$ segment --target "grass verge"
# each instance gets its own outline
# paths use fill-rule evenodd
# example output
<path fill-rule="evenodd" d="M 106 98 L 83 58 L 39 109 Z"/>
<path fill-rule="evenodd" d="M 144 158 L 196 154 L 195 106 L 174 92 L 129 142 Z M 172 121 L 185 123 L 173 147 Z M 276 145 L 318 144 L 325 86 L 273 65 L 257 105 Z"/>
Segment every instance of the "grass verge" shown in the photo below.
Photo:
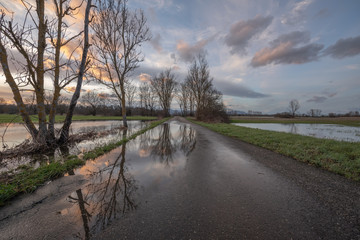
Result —
<path fill-rule="evenodd" d="M 72 120 L 75 121 L 92 121 L 99 120 L 97 121 L 104 120 L 122 120 L 122 116 L 100 116 L 80 115 L 74 115 Z M 11 122 L 16 123 L 23 123 L 22 119 L 20 115 L 12 114 L 0 114 L 0 123 L 7 123 Z M 157 118 L 158 117 L 140 116 L 128 116 L 127 119 L 130 120 L 156 120 Z M 63 122 L 66 116 L 64 115 L 56 115 L 55 121 L 60 123 Z M 31 115 L 31 119 L 36 122 L 37 120 L 37 115 Z"/>
<path fill-rule="evenodd" d="M 120 141 L 96 148 L 84 154 L 83 158 L 81 159 L 74 155 L 71 155 L 66 158 L 63 163 L 59 162 L 52 162 L 48 164 L 45 164 L 35 169 L 29 167 L 23 166 L 18 174 L 17 174 L 12 178 L 0 183 L 0 206 L 4 205 L 5 203 L 21 193 L 29 193 L 34 191 L 46 182 L 60 177 L 77 167 L 84 165 L 86 160 L 95 158 L 100 156 L 133 139 L 145 132 L 169 120 L 169 118 L 166 118 L 151 122 L 148 127 L 140 130 L 127 138 Z"/>
<path fill-rule="evenodd" d="M 229 124 L 225 124 L 221 123 L 217 124 L 212 124 L 200 122 L 189 119 L 190 121 L 214 131 L 227 136 L 236 138 L 254 145 L 262 147 L 303 162 L 309 163 L 313 165 L 344 176 L 355 181 L 360 181 L 360 143 L 345 142 L 325 139 L 320 139 L 288 133 L 283 133 L 236 126 Z"/>

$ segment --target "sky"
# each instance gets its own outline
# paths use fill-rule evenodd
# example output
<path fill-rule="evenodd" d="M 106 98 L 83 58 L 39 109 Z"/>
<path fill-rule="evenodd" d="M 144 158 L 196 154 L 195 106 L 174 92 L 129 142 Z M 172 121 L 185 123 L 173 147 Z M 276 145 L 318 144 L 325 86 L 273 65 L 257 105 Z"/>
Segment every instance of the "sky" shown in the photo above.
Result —
<path fill-rule="evenodd" d="M 360 111 L 360 0 L 304 0 L 300 1 L 270 0 L 177 0 L 128 0 L 130 9 L 143 9 L 152 35 L 152 40 L 142 45 L 144 60 L 134 74 L 134 82 L 139 82 L 168 68 L 172 68 L 178 81 L 184 81 L 192 58 L 199 53 L 206 53 L 214 86 L 222 92 L 225 105 L 230 109 L 244 111 L 260 111 L 264 113 L 274 113 L 287 111 L 289 103 L 292 99 L 298 99 L 300 106 L 299 113 L 306 113 L 311 109 L 321 109 L 323 113 L 346 113 L 350 111 Z M 0 75 L 0 95 L 6 95 L 10 88 L 4 82 L 4 77 Z M 86 84 L 85 89 L 94 87 Z M 176 108 L 175 100 L 172 108 Z"/>

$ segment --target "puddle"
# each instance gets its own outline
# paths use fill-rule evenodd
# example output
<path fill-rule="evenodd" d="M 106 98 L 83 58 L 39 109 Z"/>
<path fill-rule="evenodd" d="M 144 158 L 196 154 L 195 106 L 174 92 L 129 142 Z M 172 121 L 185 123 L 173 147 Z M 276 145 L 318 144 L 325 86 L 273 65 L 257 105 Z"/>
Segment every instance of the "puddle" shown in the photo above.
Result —
<path fill-rule="evenodd" d="M 92 139 L 79 142 L 67 147 L 59 148 L 55 149 L 53 152 L 45 154 L 36 154 L 25 156 L 18 156 L 18 157 L 2 159 L 0 163 L 0 173 L 13 170 L 22 165 L 28 165 L 36 168 L 41 164 L 46 162 L 63 160 L 63 157 L 70 154 L 77 155 L 93 149 L 96 147 L 119 141 L 122 137 L 123 132 L 119 128 L 123 123 L 119 121 L 85 121 L 81 122 L 76 122 L 72 123 L 71 134 L 78 133 L 94 132 L 95 135 L 99 132 L 110 130 L 110 134 Z M 128 136 L 145 127 L 148 123 L 140 121 L 128 121 L 128 128 L 127 132 Z M 15 124 L 11 131 L 7 131 L 6 135 L 15 132 L 24 131 L 22 124 Z M 18 137 L 16 133 L 13 140 Z M 22 136 L 24 139 L 24 132 L 22 132 Z"/>
<path fill-rule="evenodd" d="M 317 138 L 326 139 L 331 139 L 341 141 L 356 142 L 360 142 L 360 127 L 355 127 L 339 125 L 331 124 L 289 124 L 267 123 L 233 123 L 233 125 L 245 127 L 254 128 L 265 130 L 269 130 L 273 131 L 284 132 L 302 135 L 309 136 Z"/>
<path fill-rule="evenodd" d="M 143 197 L 145 192 L 152 194 L 158 192 L 162 186 L 170 183 L 172 178 L 180 174 L 185 167 L 187 156 L 195 147 L 196 143 L 195 139 L 196 135 L 195 130 L 188 125 L 173 121 L 169 123 L 165 123 L 139 136 L 135 139 L 112 151 L 108 154 L 101 157 L 93 161 L 88 161 L 86 165 L 81 168 L 76 170 L 73 174 L 83 174 L 89 183 L 84 187 L 75 191 L 65 200 L 72 204 L 72 207 L 61 210 L 61 215 L 76 224 L 78 231 L 76 237 L 88 239 L 94 234 L 102 230 L 114 219 L 118 219 L 125 216 L 128 213 L 142 207 L 145 200 Z"/>

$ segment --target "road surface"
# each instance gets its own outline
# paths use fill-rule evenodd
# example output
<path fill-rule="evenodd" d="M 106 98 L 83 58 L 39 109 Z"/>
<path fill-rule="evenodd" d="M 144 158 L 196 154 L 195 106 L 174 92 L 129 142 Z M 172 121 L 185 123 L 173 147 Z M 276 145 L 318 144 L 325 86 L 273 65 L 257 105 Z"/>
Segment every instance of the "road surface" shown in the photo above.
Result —
<path fill-rule="evenodd" d="M 186 158 L 182 164 L 173 159 L 167 166 L 169 174 L 165 177 L 157 175 L 153 180 L 140 181 L 140 193 L 135 196 L 139 204 L 132 205 L 130 200 L 124 197 L 123 212 L 107 221 L 103 221 L 101 226 L 91 222 L 91 216 L 83 216 L 88 203 L 75 205 L 78 214 L 71 213 L 69 205 L 80 199 L 79 191 L 83 188 L 84 199 L 90 190 L 84 190 L 89 179 L 80 174 L 65 177 L 52 182 L 41 188 L 33 194 L 20 197 L 9 206 L 0 209 L 0 239 L 74 239 L 78 238 L 105 239 L 360 239 L 360 184 L 345 178 L 246 143 L 220 135 L 202 127 L 192 124 L 181 118 L 175 118 L 176 126 L 187 124 L 196 134 L 192 149 L 185 153 Z M 131 169 L 139 169 L 135 159 Z M 134 170 L 132 176 L 140 176 L 139 170 Z"/>

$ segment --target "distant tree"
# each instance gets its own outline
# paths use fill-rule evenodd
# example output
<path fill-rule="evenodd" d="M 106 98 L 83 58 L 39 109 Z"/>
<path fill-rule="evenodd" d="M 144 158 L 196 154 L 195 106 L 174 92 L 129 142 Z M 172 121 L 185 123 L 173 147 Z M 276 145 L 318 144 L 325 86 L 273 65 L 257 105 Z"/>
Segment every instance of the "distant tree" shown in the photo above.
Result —
<path fill-rule="evenodd" d="M 308 113 L 311 117 L 317 117 L 321 116 L 321 112 L 323 112 L 319 109 L 310 109 Z"/>
<path fill-rule="evenodd" d="M 0 104 L 5 104 L 6 102 L 6 100 L 2 97 L 0 97 Z"/>
<path fill-rule="evenodd" d="M 191 90 L 194 97 L 195 102 L 196 106 L 196 113 L 195 115 L 198 119 L 205 106 L 205 96 L 208 91 L 212 88 L 212 78 L 210 78 L 210 73 L 208 64 L 204 54 L 199 54 L 193 61 L 190 66 L 186 80 L 187 84 Z"/>
<path fill-rule="evenodd" d="M 188 72 L 186 79 L 186 84 L 190 90 L 191 94 L 189 96 L 190 108 L 190 112 L 194 104 L 196 107 L 195 115 L 196 119 L 200 120 L 222 122 L 228 122 L 228 118 L 226 114 L 225 107 L 222 102 L 222 93 L 214 88 L 212 81 L 213 80 L 210 76 L 210 72 L 208 64 L 204 54 L 199 54 L 193 61 L 190 66 Z M 191 99 L 193 99 L 193 103 L 191 103 Z"/>
<path fill-rule="evenodd" d="M 125 92 L 126 100 L 128 104 L 130 116 L 132 110 L 135 97 L 135 95 L 137 91 L 137 87 L 134 85 L 129 81 L 127 81 L 125 85 Z"/>
<path fill-rule="evenodd" d="M 190 90 L 187 85 L 186 83 L 180 83 L 179 86 L 177 93 L 177 101 L 179 105 L 182 117 L 183 116 L 187 116 L 189 113 L 189 106 Z"/>
<path fill-rule="evenodd" d="M 289 113 L 293 116 L 291 117 L 295 117 L 296 112 L 297 112 L 300 107 L 300 105 L 298 101 L 299 100 L 294 99 L 290 101 L 289 104 Z"/>
<path fill-rule="evenodd" d="M 142 10 L 131 12 L 127 6 L 127 0 L 98 0 L 95 17 L 91 25 L 93 32 L 93 42 L 94 50 L 92 54 L 94 60 L 93 71 L 93 78 L 113 91 L 121 103 L 122 109 L 123 124 L 127 128 L 126 109 L 126 90 L 125 86 L 130 76 L 144 59 L 139 49 L 142 43 L 150 40 L 150 33 L 146 23 L 147 20 Z"/>
<path fill-rule="evenodd" d="M 93 91 L 88 91 L 81 97 L 80 101 L 85 105 L 90 107 L 92 111 L 91 112 L 92 115 L 95 116 L 96 116 L 98 106 L 102 103 L 102 99 L 97 92 Z"/>
<path fill-rule="evenodd" d="M 170 116 L 170 112 L 169 112 L 171 104 L 174 94 L 175 88 L 177 84 L 174 74 L 171 71 L 171 69 L 166 69 L 166 70 L 162 72 L 158 75 L 153 78 L 152 78 L 150 82 L 152 87 L 158 98 L 159 105 L 160 105 L 163 111 L 163 113 L 165 117 Z"/>
<path fill-rule="evenodd" d="M 153 115 L 155 111 L 156 101 L 156 95 L 151 86 L 149 82 L 142 82 L 139 88 L 140 105 L 141 109 L 142 107 L 145 111 L 146 116 L 149 112 L 151 116 Z"/>

